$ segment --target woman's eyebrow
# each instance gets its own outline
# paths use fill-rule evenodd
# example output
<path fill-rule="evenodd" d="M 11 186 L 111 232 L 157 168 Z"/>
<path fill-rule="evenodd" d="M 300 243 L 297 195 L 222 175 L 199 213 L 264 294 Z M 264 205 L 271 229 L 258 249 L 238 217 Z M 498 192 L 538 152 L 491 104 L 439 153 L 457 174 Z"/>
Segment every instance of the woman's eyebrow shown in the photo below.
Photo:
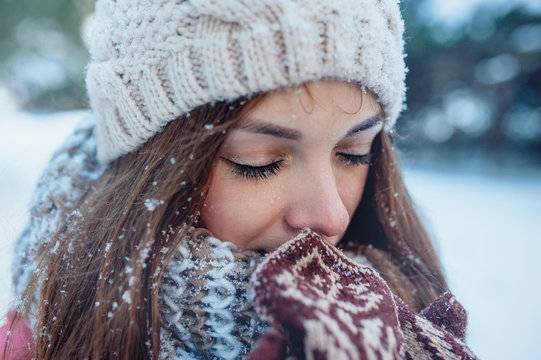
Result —
<path fill-rule="evenodd" d="M 245 119 L 244 123 L 240 125 L 239 129 L 245 130 L 253 133 L 267 135 L 296 141 L 302 139 L 302 134 L 297 130 L 266 122 L 254 119 Z M 359 132 L 367 130 L 383 122 L 380 115 L 378 114 L 367 119 L 356 125 L 347 133 L 346 137 L 352 136 Z"/>
<path fill-rule="evenodd" d="M 293 140 L 299 140 L 302 138 L 302 134 L 299 131 L 285 127 L 253 119 L 248 119 L 238 128 L 240 129 L 259 134 L 269 135 L 271 136 Z"/>
<path fill-rule="evenodd" d="M 356 133 L 364 131 L 376 126 L 382 123 L 383 121 L 380 114 L 377 114 L 365 120 L 355 126 L 347 133 L 346 137 L 349 137 L 355 135 Z"/>

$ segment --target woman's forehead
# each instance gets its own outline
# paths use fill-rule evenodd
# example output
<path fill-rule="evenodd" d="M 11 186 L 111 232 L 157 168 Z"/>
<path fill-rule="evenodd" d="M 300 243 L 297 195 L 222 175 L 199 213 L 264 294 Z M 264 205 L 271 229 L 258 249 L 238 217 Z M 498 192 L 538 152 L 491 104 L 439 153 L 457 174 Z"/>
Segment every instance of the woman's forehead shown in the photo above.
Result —
<path fill-rule="evenodd" d="M 325 126 L 341 126 L 348 127 L 363 120 L 373 117 L 381 113 L 381 107 L 370 92 L 363 92 L 358 86 L 344 82 L 332 81 L 322 81 L 315 83 L 310 83 L 274 92 L 267 95 L 252 109 L 245 116 L 239 127 L 244 128 L 257 123 L 272 123 L 287 127 L 300 129 L 318 124 Z M 310 119 L 308 123 L 303 122 L 302 119 Z"/>
<path fill-rule="evenodd" d="M 279 90 L 268 94 L 261 103 L 263 106 L 271 108 L 278 111 L 298 110 L 300 106 L 301 109 L 307 112 L 311 111 L 315 106 L 322 106 L 335 105 L 347 112 L 357 112 L 362 106 L 365 97 L 374 97 L 370 93 L 362 91 L 358 85 L 340 81 L 325 80 L 321 80 Z"/>

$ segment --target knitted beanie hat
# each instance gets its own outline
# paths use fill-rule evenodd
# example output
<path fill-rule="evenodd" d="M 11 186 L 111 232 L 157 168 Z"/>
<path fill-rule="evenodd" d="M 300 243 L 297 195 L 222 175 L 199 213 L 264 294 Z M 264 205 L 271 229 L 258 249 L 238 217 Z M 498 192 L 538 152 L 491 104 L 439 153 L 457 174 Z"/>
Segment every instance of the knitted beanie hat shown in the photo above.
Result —
<path fill-rule="evenodd" d="M 99 160 L 106 163 L 136 149 L 161 130 L 169 122 L 201 105 L 216 101 L 229 100 L 322 79 L 343 80 L 365 86 L 375 94 L 385 113 L 387 130 L 392 127 L 402 108 L 405 95 L 405 68 L 403 50 L 403 24 L 397 0 L 120 0 L 96 0 L 96 26 L 90 38 L 91 59 L 87 73 L 87 86 L 91 104 L 97 119 L 97 143 Z"/>

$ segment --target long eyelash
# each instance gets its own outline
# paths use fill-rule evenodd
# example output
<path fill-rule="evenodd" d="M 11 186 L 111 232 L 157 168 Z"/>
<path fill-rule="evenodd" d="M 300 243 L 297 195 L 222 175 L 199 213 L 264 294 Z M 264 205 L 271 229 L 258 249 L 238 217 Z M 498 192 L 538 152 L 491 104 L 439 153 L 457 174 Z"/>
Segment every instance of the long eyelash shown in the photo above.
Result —
<path fill-rule="evenodd" d="M 340 156 L 344 165 L 354 165 L 352 166 L 364 164 L 365 165 L 372 165 L 372 154 L 364 154 L 358 155 L 339 153 L 338 155 Z"/>
<path fill-rule="evenodd" d="M 225 159 L 228 163 L 232 165 L 232 171 L 237 175 L 243 178 L 256 180 L 259 179 L 269 179 L 275 176 L 282 166 L 283 161 L 281 160 L 267 165 L 261 166 L 255 166 L 237 163 L 229 159 Z"/>

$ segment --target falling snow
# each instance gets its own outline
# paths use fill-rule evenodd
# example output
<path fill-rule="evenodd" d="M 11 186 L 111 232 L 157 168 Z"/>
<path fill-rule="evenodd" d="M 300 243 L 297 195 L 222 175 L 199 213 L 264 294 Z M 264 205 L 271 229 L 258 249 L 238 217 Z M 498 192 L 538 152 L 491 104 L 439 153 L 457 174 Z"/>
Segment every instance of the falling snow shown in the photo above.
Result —
<path fill-rule="evenodd" d="M 537 257 L 541 250 L 541 234 L 537 219 L 541 202 L 541 182 L 539 176 L 523 175 L 474 176 L 463 173 L 446 173 L 430 170 L 410 169 L 406 176 L 409 190 L 434 238 L 452 290 L 469 312 L 469 324 L 468 343 L 481 358 L 502 359 L 513 350 L 512 358 L 533 359 L 532 354 L 539 354 L 538 346 L 534 340 L 541 317 L 537 304 L 541 289 L 536 278 L 541 270 Z M 61 120 L 62 114 L 57 114 L 59 121 L 26 115 L 14 114 L 16 131 L 0 122 L 0 149 L 11 156 L 0 159 L 0 168 L 5 170 L 1 178 L 0 228 L 2 241 L 0 263 L 3 274 L 8 274 L 12 255 L 12 245 L 28 218 L 26 208 L 38 177 L 52 152 L 70 131 L 75 121 Z M 0 307 L 5 315 L 9 300 L 10 279 L 5 275 L 0 281 L 3 290 L 0 294 Z M 131 294 L 126 291 L 122 296 L 123 301 L 131 304 Z M 506 343 L 509 350 L 496 348 L 493 343 Z M 44 223 L 43 227 L 55 228 L 56 224 L 51 218 L 51 223 Z M 490 320 L 496 312 L 500 320 L 497 324 Z M 509 333 L 519 333 L 525 336 L 509 338 Z M 70 185 L 61 181 L 53 185 L 60 187 Z M 120 306 L 115 301 L 112 305 L 111 312 Z M 24 137 L 16 137 L 15 132 L 20 132 Z M 501 284 L 505 285 L 506 291 L 502 292 Z M 520 293 L 520 307 L 516 300 Z M 72 112 L 71 118 L 78 121 Z M 143 258 L 149 254 L 141 254 Z"/>
<path fill-rule="evenodd" d="M 129 290 L 127 290 L 123 293 L 122 298 L 126 303 L 131 304 L 131 296 Z"/>
<path fill-rule="evenodd" d="M 148 211 L 153 211 L 160 205 L 164 204 L 164 202 L 163 200 L 151 199 L 146 199 L 144 204 Z"/>

